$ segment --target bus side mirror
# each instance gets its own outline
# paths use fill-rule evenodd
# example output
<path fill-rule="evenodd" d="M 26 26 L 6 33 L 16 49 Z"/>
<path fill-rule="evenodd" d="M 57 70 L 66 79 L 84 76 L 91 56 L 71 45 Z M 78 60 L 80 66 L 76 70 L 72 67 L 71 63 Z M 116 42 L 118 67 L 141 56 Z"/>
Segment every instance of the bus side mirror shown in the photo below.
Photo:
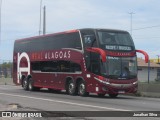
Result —
<path fill-rule="evenodd" d="M 149 56 L 145 51 L 141 50 L 136 50 L 136 52 L 142 53 L 145 57 L 145 62 L 148 63 L 149 61 Z"/>
<path fill-rule="evenodd" d="M 90 52 L 100 53 L 99 54 L 101 55 L 102 61 L 102 62 L 106 62 L 106 52 L 100 48 L 93 47 L 89 47 L 85 49 Z"/>

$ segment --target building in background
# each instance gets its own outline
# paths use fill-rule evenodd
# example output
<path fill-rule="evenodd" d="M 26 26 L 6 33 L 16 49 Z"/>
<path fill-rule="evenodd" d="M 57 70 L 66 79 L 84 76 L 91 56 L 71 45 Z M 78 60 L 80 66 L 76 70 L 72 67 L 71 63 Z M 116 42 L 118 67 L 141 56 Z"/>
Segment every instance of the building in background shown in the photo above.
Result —
<path fill-rule="evenodd" d="M 160 63 L 160 59 L 150 59 L 150 62 L 157 63 L 157 64 Z"/>
<path fill-rule="evenodd" d="M 148 63 L 144 63 L 146 62 L 142 59 L 140 58 L 137 59 L 138 65 L 138 80 L 141 82 L 147 82 L 148 80 Z M 150 69 L 149 80 L 152 81 L 156 81 L 154 80 L 158 81 L 159 80 L 160 82 L 160 65 L 153 61 L 151 61 L 150 64 Z"/>

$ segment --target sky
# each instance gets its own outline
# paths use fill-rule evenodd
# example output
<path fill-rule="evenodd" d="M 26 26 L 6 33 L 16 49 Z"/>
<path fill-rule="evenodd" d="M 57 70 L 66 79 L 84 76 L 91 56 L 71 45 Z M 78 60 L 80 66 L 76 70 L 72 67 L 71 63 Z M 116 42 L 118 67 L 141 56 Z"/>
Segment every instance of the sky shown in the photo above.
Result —
<path fill-rule="evenodd" d="M 144 50 L 149 54 L 150 58 L 157 58 L 157 55 L 160 55 L 160 9 L 159 4 L 160 6 L 160 0 L 42 0 L 42 6 L 46 6 L 46 33 L 52 33 L 81 28 L 104 28 L 115 29 L 126 30 L 131 33 L 131 14 L 128 13 L 133 12 L 132 17 L 132 37 L 134 41 L 136 49 Z M 1 11 L 1 30 L 0 53 L 0 60 L 12 60 L 13 49 L 14 41 L 17 39 L 40 35 L 39 34 L 40 14 L 40 0 L 2 0 Z M 144 58 L 144 56 L 140 54 L 137 56 Z M 41 8 L 42 13 L 44 8 Z"/>

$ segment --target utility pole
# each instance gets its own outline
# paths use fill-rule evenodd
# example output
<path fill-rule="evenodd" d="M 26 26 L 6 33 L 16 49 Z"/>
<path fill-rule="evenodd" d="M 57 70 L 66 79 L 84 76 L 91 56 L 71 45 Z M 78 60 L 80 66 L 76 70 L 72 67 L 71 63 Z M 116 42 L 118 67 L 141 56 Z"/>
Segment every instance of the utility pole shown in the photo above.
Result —
<path fill-rule="evenodd" d="M 43 35 L 47 34 L 46 33 L 46 6 L 44 6 L 43 21 Z"/>
<path fill-rule="evenodd" d="M 150 81 L 150 59 L 148 62 L 148 85 Z"/>
<path fill-rule="evenodd" d="M 136 13 L 131 12 L 129 13 L 130 15 L 130 31 L 132 37 L 132 15 Z"/>
<path fill-rule="evenodd" d="M 41 16 L 42 10 L 41 12 L 42 6 L 42 0 L 40 0 L 40 15 L 39 28 L 39 35 L 41 35 Z"/>
<path fill-rule="evenodd" d="M 1 16 L 2 12 L 2 0 L 0 0 L 0 44 L 1 42 L 1 37 L 2 39 L 1 35 L 1 31 L 2 27 L 1 23 L 2 17 L 1 19 L 2 14 Z"/>

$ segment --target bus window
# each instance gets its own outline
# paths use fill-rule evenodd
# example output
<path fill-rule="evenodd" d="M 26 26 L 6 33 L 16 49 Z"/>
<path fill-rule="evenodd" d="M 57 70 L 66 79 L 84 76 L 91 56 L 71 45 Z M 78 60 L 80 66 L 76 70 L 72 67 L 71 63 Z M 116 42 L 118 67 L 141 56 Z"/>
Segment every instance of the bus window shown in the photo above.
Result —
<path fill-rule="evenodd" d="M 81 70 L 81 66 L 79 64 L 71 62 L 70 67 L 70 71 L 73 72 L 80 72 Z"/>
<path fill-rule="evenodd" d="M 87 47 L 97 47 L 97 43 L 95 35 L 95 32 L 92 30 L 85 30 L 81 31 L 81 32 L 84 45 L 85 49 Z"/>

